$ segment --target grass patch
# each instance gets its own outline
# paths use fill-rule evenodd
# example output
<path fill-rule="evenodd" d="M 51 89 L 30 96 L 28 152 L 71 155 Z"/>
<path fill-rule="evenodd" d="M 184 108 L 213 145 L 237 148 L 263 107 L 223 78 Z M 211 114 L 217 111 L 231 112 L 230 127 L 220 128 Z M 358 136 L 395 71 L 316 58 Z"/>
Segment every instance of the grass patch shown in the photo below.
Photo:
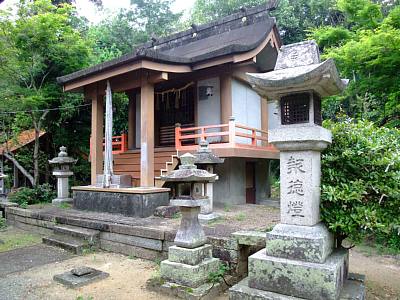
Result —
<path fill-rule="evenodd" d="M 232 208 L 232 205 L 230 204 L 224 204 L 224 211 L 226 212 L 230 212 Z"/>
<path fill-rule="evenodd" d="M 0 232 L 0 252 L 10 251 L 11 250 L 15 249 L 29 246 L 41 243 L 41 236 L 39 235 L 11 230 L 5 230 L 7 231 Z"/>
<path fill-rule="evenodd" d="M 206 225 L 206 226 L 211 227 L 216 225 L 219 224 L 223 223 L 225 220 L 225 218 L 223 217 L 217 217 L 219 218 L 209 221 Z"/>
<path fill-rule="evenodd" d="M 242 221 L 246 220 L 246 214 L 242 213 L 240 213 L 234 218 L 238 221 Z"/>
<path fill-rule="evenodd" d="M 61 202 L 63 203 L 59 204 L 59 207 L 62 209 L 71 209 L 72 207 L 72 205 L 71 204 L 66 202 Z"/>

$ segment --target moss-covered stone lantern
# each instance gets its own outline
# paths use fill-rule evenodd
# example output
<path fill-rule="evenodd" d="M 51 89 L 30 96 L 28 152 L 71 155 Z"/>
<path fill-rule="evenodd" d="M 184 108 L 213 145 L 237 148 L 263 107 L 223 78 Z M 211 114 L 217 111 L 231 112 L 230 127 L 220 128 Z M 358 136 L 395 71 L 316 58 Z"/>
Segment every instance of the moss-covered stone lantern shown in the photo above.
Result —
<path fill-rule="evenodd" d="M 173 285 L 184 293 L 190 289 L 197 293 L 204 293 L 210 288 L 207 284 L 209 274 L 218 270 L 220 264 L 219 259 L 213 258 L 211 245 L 206 244 L 207 239 L 198 218 L 201 206 L 207 203 L 206 187 L 196 190 L 197 184 L 205 184 L 215 181 L 217 176 L 206 171 L 207 170 L 198 169 L 194 163 L 196 158 L 191 154 L 187 153 L 180 157 L 181 163 L 179 169 L 161 177 L 164 181 L 178 184 L 178 194 L 170 201 L 171 205 L 179 206 L 182 214 L 181 222 L 174 241 L 175 246 L 169 247 L 168 255 L 168 259 L 162 262 L 160 268 L 160 273 L 162 278 L 165 282 L 164 287 L 168 288 Z"/>

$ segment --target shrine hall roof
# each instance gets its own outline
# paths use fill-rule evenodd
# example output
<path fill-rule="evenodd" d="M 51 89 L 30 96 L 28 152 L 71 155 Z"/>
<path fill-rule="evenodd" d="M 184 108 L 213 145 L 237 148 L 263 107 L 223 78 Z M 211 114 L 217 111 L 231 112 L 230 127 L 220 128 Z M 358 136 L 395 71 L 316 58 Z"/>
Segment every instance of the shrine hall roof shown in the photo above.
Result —
<path fill-rule="evenodd" d="M 253 50 L 262 44 L 274 28 L 275 24 L 275 19 L 269 16 L 269 11 L 276 7 L 276 0 L 272 0 L 266 4 L 248 9 L 243 9 L 233 14 L 204 25 L 194 26 L 190 29 L 165 37 L 153 40 L 138 46 L 130 53 L 117 58 L 58 78 L 58 82 L 62 84 L 83 78 L 127 63 L 145 59 L 158 62 L 179 65 L 187 65 L 191 66 L 212 59 L 228 55 L 244 53 Z"/>

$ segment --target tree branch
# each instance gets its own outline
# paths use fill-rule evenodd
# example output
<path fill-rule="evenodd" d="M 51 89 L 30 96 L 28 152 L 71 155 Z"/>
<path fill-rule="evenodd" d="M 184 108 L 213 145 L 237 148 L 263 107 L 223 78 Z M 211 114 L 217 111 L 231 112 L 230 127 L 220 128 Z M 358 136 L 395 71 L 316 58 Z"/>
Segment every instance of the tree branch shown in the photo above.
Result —
<path fill-rule="evenodd" d="M 34 185 L 34 179 L 32 175 L 23 167 L 22 166 L 10 152 L 5 152 L 2 154 L 16 166 L 14 167 L 17 167 L 25 177 L 29 180 L 33 187 Z"/>

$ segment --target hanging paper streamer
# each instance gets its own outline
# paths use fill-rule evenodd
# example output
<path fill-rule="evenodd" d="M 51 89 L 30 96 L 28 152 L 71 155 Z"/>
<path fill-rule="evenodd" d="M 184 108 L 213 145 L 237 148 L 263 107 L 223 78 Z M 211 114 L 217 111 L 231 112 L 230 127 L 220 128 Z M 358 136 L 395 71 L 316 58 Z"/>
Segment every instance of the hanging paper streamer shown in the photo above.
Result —
<path fill-rule="evenodd" d="M 106 98 L 106 102 L 105 125 L 105 140 L 104 163 L 104 169 L 103 180 L 102 184 L 104 188 L 109 188 L 111 184 L 111 180 L 113 173 L 113 167 L 112 144 L 112 135 L 113 121 L 112 98 L 112 93 L 109 81 L 107 81 Z"/>

